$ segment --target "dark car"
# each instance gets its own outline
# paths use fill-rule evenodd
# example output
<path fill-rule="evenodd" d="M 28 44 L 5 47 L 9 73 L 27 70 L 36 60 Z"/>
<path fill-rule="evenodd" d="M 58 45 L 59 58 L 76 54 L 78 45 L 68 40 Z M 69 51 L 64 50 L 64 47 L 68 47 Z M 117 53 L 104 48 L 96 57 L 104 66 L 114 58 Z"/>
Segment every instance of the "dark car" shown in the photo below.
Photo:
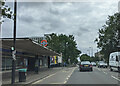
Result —
<path fill-rule="evenodd" d="M 92 64 L 88 61 L 82 61 L 79 66 L 79 70 L 82 71 L 93 71 L 93 69 Z"/>

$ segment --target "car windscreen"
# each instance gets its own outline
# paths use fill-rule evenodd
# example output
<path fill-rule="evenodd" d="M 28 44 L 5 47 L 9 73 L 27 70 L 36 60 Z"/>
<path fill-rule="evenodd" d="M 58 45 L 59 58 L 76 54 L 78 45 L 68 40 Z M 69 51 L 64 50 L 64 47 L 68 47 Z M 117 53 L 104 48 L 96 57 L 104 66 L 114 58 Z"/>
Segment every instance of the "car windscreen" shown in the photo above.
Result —
<path fill-rule="evenodd" d="M 91 62 L 93 64 L 97 64 L 95 62 Z"/>
<path fill-rule="evenodd" d="M 104 61 L 100 61 L 99 63 L 104 63 Z"/>

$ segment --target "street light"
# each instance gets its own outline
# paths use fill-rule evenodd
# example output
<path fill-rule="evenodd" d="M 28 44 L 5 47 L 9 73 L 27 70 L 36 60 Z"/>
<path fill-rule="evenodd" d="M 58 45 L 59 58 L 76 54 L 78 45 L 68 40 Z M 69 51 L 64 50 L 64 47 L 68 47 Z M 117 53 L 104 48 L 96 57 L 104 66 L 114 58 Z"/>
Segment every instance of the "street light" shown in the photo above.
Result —
<path fill-rule="evenodd" d="M 89 47 L 91 52 L 91 56 L 90 54 L 91 58 L 93 55 L 93 47 Z"/>
<path fill-rule="evenodd" d="M 68 41 L 67 43 L 65 39 L 65 59 L 66 57 L 66 46 L 68 43 Z"/>
<path fill-rule="evenodd" d="M 90 50 L 87 50 L 89 57 L 90 55 Z"/>

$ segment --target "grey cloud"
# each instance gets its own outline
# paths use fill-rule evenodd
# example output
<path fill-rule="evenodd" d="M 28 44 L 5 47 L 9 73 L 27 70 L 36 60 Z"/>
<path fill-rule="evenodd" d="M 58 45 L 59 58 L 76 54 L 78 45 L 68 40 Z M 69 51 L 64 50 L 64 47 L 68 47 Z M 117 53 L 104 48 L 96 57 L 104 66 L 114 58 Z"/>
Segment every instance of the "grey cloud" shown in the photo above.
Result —
<path fill-rule="evenodd" d="M 29 16 L 22 16 L 18 18 L 18 19 L 30 24 L 31 23 L 35 21 L 33 17 Z"/>
<path fill-rule="evenodd" d="M 92 3 L 86 2 L 68 3 L 52 2 L 54 3 L 47 2 L 49 3 L 43 2 L 29 2 L 20 2 L 22 3 L 18 3 L 18 16 L 17 33 L 17 37 L 36 36 L 43 36 L 44 33 L 53 33 L 51 32 L 60 33 L 70 34 L 74 34 L 78 44 L 78 48 L 79 48 L 86 52 L 86 48 L 89 46 L 93 45 L 95 47 L 97 46 L 90 40 L 92 40 L 96 37 L 98 29 L 102 27 L 102 25 L 104 25 L 108 15 L 115 13 L 115 9 L 117 12 L 116 2 L 115 3 L 111 2 L 108 3 L 104 2 L 98 2 Z M 3 37 L 6 37 L 11 36 L 12 38 L 12 27 L 13 23 L 5 23 L 3 27 L 2 25 L 3 31 Z M 10 28 L 11 31 L 10 32 L 6 32 L 9 30 L 6 28 Z M 13 9 L 12 5 L 14 4 L 10 4 L 10 5 Z M 90 39 L 85 39 L 85 38 L 89 38 Z M 115 6 L 116 8 L 114 8 Z"/>

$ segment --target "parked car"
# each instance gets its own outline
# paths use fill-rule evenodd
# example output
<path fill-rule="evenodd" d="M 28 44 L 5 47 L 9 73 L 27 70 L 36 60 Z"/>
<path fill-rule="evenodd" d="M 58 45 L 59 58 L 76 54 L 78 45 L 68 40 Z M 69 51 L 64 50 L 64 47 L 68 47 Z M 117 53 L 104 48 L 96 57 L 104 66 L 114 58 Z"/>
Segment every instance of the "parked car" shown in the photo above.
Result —
<path fill-rule="evenodd" d="M 91 62 L 92 66 L 96 66 L 96 63 L 95 62 Z"/>
<path fill-rule="evenodd" d="M 120 52 L 114 52 L 110 54 L 109 59 L 109 67 L 111 71 L 116 70 L 118 70 L 120 73 Z"/>
<path fill-rule="evenodd" d="M 93 68 L 90 62 L 88 61 L 82 61 L 79 66 L 79 70 L 82 71 L 93 71 Z"/>
<path fill-rule="evenodd" d="M 106 63 L 103 61 L 99 61 L 98 64 L 98 68 L 107 68 L 108 67 L 107 63 Z"/>

